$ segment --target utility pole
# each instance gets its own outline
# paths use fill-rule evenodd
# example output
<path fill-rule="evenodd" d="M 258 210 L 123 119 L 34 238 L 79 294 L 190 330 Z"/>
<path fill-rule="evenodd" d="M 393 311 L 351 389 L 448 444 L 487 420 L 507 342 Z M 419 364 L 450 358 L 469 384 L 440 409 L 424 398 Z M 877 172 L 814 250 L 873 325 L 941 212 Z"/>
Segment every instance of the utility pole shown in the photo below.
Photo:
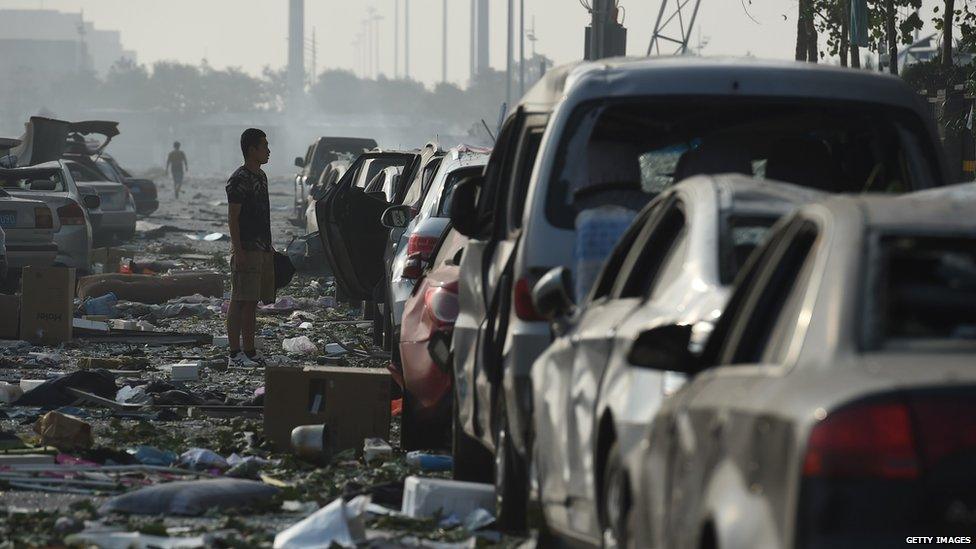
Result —
<path fill-rule="evenodd" d="M 371 19 L 371 23 L 373 28 L 374 48 L 373 52 L 374 54 L 374 60 L 375 76 L 378 77 L 381 72 L 380 67 L 380 34 L 379 23 L 384 19 L 381 15 L 374 14 Z"/>
<path fill-rule="evenodd" d="M 406 80 L 411 78 L 410 71 L 410 29 L 409 6 L 409 0 L 404 0 L 404 14 L 405 26 L 404 33 L 405 37 L 404 42 L 405 59 L 404 60 Z"/>
<path fill-rule="evenodd" d="M 399 50 L 400 42 L 400 0 L 394 0 L 395 11 L 394 26 L 394 74 L 395 78 L 400 78 L 400 64 L 399 66 L 400 56 Z"/>
<path fill-rule="evenodd" d="M 626 29 L 617 20 L 618 13 L 617 0 L 592 0 L 588 8 L 591 14 L 591 24 L 587 29 L 585 58 L 594 60 L 617 56 L 626 55 Z"/>
<path fill-rule="evenodd" d="M 506 55 L 506 103 L 510 109 L 512 104 L 513 80 L 514 35 L 513 22 L 514 0 L 508 0 L 507 19 L 507 32 Z"/>
<path fill-rule="evenodd" d="M 448 0 L 443 0 L 442 43 L 442 82 L 447 82 L 448 49 Z"/>
<path fill-rule="evenodd" d="M 519 96 L 521 98 L 525 93 L 525 40 L 526 36 L 525 21 L 525 0 L 519 0 L 520 9 L 519 14 L 520 21 L 519 24 Z"/>

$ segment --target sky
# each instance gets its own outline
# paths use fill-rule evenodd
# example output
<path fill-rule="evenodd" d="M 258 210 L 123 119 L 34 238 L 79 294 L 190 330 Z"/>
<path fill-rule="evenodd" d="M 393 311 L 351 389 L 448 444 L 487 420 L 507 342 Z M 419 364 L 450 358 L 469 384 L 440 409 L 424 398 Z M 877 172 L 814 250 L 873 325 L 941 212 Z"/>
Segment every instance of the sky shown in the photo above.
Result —
<path fill-rule="evenodd" d="M 124 48 L 137 51 L 140 63 L 171 60 L 197 64 L 205 58 L 215 68 L 238 67 L 258 75 L 264 66 L 283 67 L 287 60 L 287 0 L 0 0 L 0 8 L 41 8 L 72 12 L 84 11 L 84 17 L 99 29 L 120 30 Z M 706 55 L 751 55 L 762 58 L 793 58 L 797 0 L 703 0 L 692 44 Z M 379 70 L 390 77 L 394 70 L 394 0 L 306 0 L 306 36 L 310 38 L 314 27 L 317 43 L 317 69 L 340 68 L 361 71 L 361 55 L 355 43 L 371 7 L 381 19 L 376 24 L 380 34 Z M 573 61 L 582 56 L 584 29 L 589 17 L 580 0 L 524 0 L 526 27 L 535 29 L 537 51 L 555 60 L 557 64 Z M 409 0 L 411 27 L 411 77 L 431 85 L 441 79 L 441 33 L 443 0 Z M 448 80 L 464 86 L 469 76 L 469 0 L 448 0 Z M 624 24 L 628 29 L 628 55 L 645 55 L 662 0 L 619 0 L 625 12 Z M 502 70 L 505 65 L 505 23 L 507 0 L 491 0 L 491 65 Z M 923 19 L 930 19 L 932 0 L 925 0 Z M 531 53 L 531 42 L 526 42 L 527 53 Z"/>

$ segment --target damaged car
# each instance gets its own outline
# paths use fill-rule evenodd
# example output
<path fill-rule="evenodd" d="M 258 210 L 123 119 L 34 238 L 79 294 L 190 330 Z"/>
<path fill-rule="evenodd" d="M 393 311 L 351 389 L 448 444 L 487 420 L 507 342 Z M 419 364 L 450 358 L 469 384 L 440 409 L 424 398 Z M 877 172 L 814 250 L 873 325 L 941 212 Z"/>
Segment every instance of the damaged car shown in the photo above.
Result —
<path fill-rule="evenodd" d="M 520 529 L 524 526 L 533 403 L 532 364 L 551 342 L 550 326 L 532 304 L 531 289 L 545 273 L 557 265 L 571 266 L 577 302 L 586 295 L 604 260 L 642 205 L 671 185 L 695 174 L 738 173 L 777 180 L 831 192 L 905 192 L 945 184 L 947 171 L 935 127 L 914 92 L 901 80 L 870 73 L 793 63 L 679 58 L 586 62 L 550 70 L 507 117 L 483 178 L 463 183 L 455 189 L 452 216 L 454 227 L 470 238 L 461 264 L 460 309 L 453 340 L 457 420 L 465 436 L 455 443 L 455 471 L 473 480 L 495 480 L 501 527 Z"/>
<path fill-rule="evenodd" d="M 89 271 L 91 262 L 92 236 L 91 223 L 88 216 L 88 208 L 98 208 L 98 196 L 88 195 L 83 197 L 64 162 L 56 160 L 31 166 L 0 170 L 0 188 L 13 197 L 39 201 L 45 204 L 51 214 L 51 228 L 57 249 L 53 264 L 76 268 L 81 274 Z M 34 213 L 34 223 L 46 224 L 43 213 Z"/>
<path fill-rule="evenodd" d="M 687 384 L 663 403 L 632 460 L 642 471 L 626 538 L 647 546 L 685 548 L 712 547 L 892 547 L 921 532 L 946 536 L 971 535 L 972 524 L 963 510 L 976 501 L 976 475 L 972 467 L 976 373 L 972 368 L 976 339 L 976 227 L 970 215 L 974 201 L 916 197 L 847 196 L 806 206 L 777 226 L 764 246 L 748 261 L 701 357 L 688 353 L 692 325 L 652 326 L 635 339 L 630 357 L 635 366 L 653 371 L 678 371 L 690 376 Z"/>
<path fill-rule="evenodd" d="M 537 285 L 532 296 L 537 310 L 553 322 L 559 337 L 537 360 L 532 370 L 534 393 L 533 430 L 538 451 L 532 452 L 546 523 L 551 530 L 570 539 L 579 538 L 594 545 L 618 546 L 621 502 L 636 491 L 627 481 L 635 476 L 624 468 L 620 455 L 626 455 L 638 441 L 663 400 L 684 382 L 681 373 L 634 368 L 625 361 L 636 335 L 652 325 L 685 324 L 695 326 L 693 345 L 701 346 L 722 309 L 735 275 L 777 220 L 799 206 L 825 195 L 802 187 L 734 175 L 692 177 L 663 192 L 641 212 L 611 253 L 585 301 L 578 306 L 574 302 L 575 287 L 566 266 L 553 269 Z"/>
<path fill-rule="evenodd" d="M 407 450 L 444 447 L 450 440 L 452 424 L 451 418 L 453 378 L 449 361 L 431 349 L 439 342 L 444 345 L 440 348 L 446 351 L 458 310 L 458 264 L 467 239 L 448 226 L 432 251 L 432 257 L 428 267 L 418 279 L 413 291 L 404 304 L 402 331 L 398 342 L 399 364 L 390 363 L 389 369 L 403 390 L 403 408 L 401 424 L 401 447 Z"/>
<path fill-rule="evenodd" d="M 59 249 L 53 240 L 54 230 L 53 214 L 46 203 L 40 200 L 13 197 L 4 188 L 0 188 L 0 257 L 0 287 L 6 286 L 5 279 L 11 276 L 15 277 L 21 269 L 28 266 L 45 267 L 53 265 Z"/>

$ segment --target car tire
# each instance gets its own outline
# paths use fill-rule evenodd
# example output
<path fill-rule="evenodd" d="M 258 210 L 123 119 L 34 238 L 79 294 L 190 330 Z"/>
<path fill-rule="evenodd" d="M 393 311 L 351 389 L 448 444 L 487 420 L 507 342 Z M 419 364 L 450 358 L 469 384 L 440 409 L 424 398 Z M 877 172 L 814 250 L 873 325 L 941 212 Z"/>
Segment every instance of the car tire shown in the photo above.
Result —
<path fill-rule="evenodd" d="M 495 465 L 496 523 L 503 532 L 512 533 L 525 533 L 528 499 L 528 473 L 525 460 L 519 455 L 511 441 L 511 433 L 509 427 L 505 397 L 503 392 L 499 397 L 496 407 L 495 435 L 496 449 L 494 461 Z"/>
<path fill-rule="evenodd" d="M 615 440 L 606 458 L 606 464 L 603 474 L 601 501 L 600 524 L 602 535 L 602 547 L 609 549 L 628 546 L 627 538 L 632 510 L 632 499 L 626 472 L 624 471 L 618 443 Z"/>
<path fill-rule="evenodd" d="M 453 474 L 454 480 L 486 483 L 493 482 L 494 461 L 491 453 L 478 441 L 468 436 L 464 431 L 459 421 L 458 404 L 456 395 L 452 407 L 452 442 Z"/>

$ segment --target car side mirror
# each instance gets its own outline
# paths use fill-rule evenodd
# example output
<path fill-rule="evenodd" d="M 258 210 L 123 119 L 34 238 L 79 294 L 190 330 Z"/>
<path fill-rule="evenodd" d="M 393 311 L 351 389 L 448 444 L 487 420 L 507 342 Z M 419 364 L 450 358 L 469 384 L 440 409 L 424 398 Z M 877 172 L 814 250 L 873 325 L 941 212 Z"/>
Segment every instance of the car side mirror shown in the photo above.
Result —
<path fill-rule="evenodd" d="M 295 157 L 294 162 L 295 166 L 300 168 L 304 168 L 305 164 L 304 159 L 301 157 Z"/>
<path fill-rule="evenodd" d="M 453 355 L 451 349 L 451 333 L 443 330 L 436 330 L 430 337 L 427 348 L 432 360 L 443 372 L 448 373 L 453 372 Z"/>
<path fill-rule="evenodd" d="M 572 276 L 568 268 L 560 266 L 552 269 L 545 274 L 535 285 L 532 292 L 533 303 L 537 312 L 544 318 L 551 321 L 567 316 L 572 312 L 576 305 L 573 296 Z"/>
<path fill-rule="evenodd" d="M 453 226 L 459 233 L 470 238 L 477 236 L 480 228 L 478 222 L 478 207 L 477 203 L 479 194 L 485 178 L 479 175 L 466 178 L 457 183 L 453 189 L 450 208 L 450 215 Z"/>
<path fill-rule="evenodd" d="M 101 201 L 99 196 L 95 195 L 83 195 L 83 203 L 87 209 L 96 209 L 100 207 Z"/>
<path fill-rule="evenodd" d="M 649 329 L 639 334 L 628 355 L 628 361 L 635 366 L 662 371 L 682 372 L 691 376 L 695 363 L 695 358 L 689 349 L 692 333 L 692 325 L 666 325 Z"/>
<path fill-rule="evenodd" d="M 381 217 L 381 223 L 384 227 L 392 229 L 400 228 L 404 228 L 408 226 L 410 222 L 410 206 L 404 205 L 388 207 L 383 213 Z"/>

